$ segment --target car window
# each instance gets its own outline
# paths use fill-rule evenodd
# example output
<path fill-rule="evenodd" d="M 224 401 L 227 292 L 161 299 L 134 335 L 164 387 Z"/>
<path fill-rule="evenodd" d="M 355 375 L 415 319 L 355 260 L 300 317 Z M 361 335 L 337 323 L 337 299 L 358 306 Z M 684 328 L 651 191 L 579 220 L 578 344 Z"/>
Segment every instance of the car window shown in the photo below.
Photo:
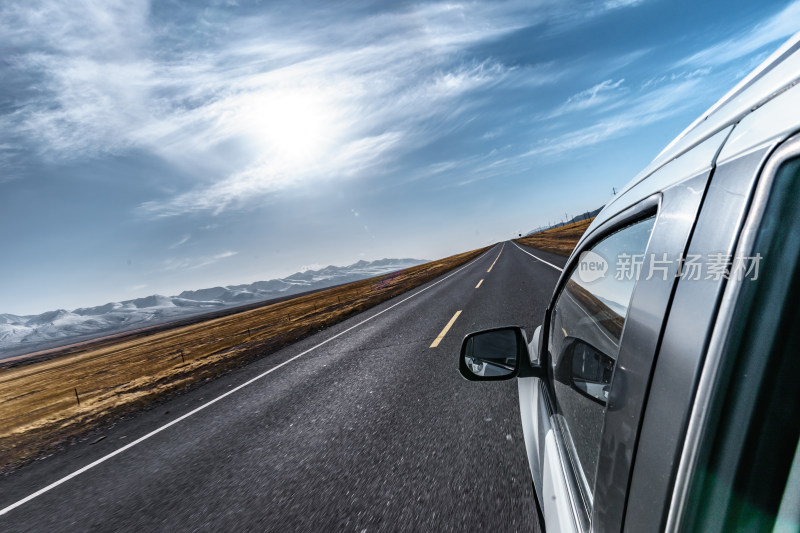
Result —
<path fill-rule="evenodd" d="M 651 217 L 628 226 L 612 234 L 581 254 L 579 261 L 557 298 L 551 314 L 548 347 L 554 377 L 553 384 L 557 416 L 565 444 L 581 488 L 590 501 L 595 476 L 605 409 L 628 307 L 655 218 Z"/>

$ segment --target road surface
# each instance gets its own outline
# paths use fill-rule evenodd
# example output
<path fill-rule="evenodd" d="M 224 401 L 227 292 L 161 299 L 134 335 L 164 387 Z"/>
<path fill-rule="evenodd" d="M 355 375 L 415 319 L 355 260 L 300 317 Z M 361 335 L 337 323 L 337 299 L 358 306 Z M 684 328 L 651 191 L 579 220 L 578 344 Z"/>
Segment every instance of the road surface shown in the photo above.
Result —
<path fill-rule="evenodd" d="M 540 321 L 566 258 L 506 243 L 497 245 L 468 265 L 184 394 L 175 397 L 49 457 L 33 463 L 0 480 L 0 531 L 349 531 L 537 531 L 538 523 L 519 418 L 516 382 L 477 383 L 464 381 L 457 372 L 457 353 L 464 334 L 477 329 L 510 324 L 524 325 L 529 337 Z"/>

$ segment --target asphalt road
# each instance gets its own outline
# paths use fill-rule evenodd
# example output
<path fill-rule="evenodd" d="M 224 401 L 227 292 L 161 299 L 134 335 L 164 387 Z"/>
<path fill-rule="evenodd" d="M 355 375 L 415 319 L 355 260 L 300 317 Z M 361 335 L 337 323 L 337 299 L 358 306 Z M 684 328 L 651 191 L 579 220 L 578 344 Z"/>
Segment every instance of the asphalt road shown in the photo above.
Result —
<path fill-rule="evenodd" d="M 519 417 L 516 382 L 477 383 L 464 381 L 457 372 L 457 354 L 462 336 L 476 329 L 511 324 L 524 325 L 529 337 L 540 320 L 566 258 L 529 249 L 552 266 L 537 260 L 510 242 L 496 247 L 462 268 L 129 419 L 0 479 L 0 511 L 19 503 L 0 517 L 0 531 L 358 531 L 536 531 L 538 524 Z M 457 311 L 462 311 L 436 348 L 430 346 Z"/>

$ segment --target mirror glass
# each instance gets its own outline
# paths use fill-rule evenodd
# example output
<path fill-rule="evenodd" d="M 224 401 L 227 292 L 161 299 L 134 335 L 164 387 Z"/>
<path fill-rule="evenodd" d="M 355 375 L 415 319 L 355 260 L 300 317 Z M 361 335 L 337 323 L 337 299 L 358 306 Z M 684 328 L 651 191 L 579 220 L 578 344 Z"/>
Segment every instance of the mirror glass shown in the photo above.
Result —
<path fill-rule="evenodd" d="M 516 370 L 519 348 L 517 332 L 514 328 L 508 328 L 476 333 L 466 339 L 463 354 L 464 360 L 469 371 L 477 376 L 488 377 L 499 377 L 512 374 Z"/>

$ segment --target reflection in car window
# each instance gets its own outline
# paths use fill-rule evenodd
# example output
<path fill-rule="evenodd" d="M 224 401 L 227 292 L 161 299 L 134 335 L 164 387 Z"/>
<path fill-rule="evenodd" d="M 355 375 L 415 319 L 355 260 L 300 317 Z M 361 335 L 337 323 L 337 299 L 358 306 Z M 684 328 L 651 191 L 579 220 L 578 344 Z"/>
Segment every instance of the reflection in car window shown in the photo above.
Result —
<path fill-rule="evenodd" d="M 581 259 L 557 298 L 551 316 L 548 347 L 554 378 L 554 388 L 559 422 L 566 445 L 584 492 L 589 496 L 594 483 L 605 409 L 624 324 L 634 285 L 636 276 L 620 275 L 615 265 L 632 257 L 643 257 L 655 219 L 651 217 L 617 231 L 595 245 L 591 250 L 582 253 Z"/>

